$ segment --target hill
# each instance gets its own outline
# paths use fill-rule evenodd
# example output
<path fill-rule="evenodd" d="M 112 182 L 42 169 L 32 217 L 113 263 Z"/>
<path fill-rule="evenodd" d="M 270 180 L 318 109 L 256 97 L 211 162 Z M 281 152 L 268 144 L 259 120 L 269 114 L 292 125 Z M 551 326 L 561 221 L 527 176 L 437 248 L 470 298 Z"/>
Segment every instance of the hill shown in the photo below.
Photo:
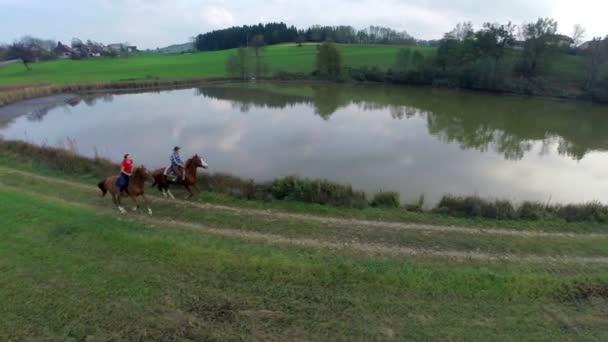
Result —
<path fill-rule="evenodd" d="M 234 53 L 234 49 L 221 51 L 203 52 L 185 55 L 142 54 L 123 59 L 101 58 L 76 61 L 70 60 L 62 60 L 32 64 L 32 71 L 28 71 L 21 65 L 11 65 L 0 68 L 0 85 L 17 85 L 41 83 L 63 84 L 68 83 L 85 83 L 109 81 L 141 80 L 158 78 L 172 80 L 217 77 L 226 77 L 225 64 L 227 57 Z M 265 58 L 269 67 L 269 74 L 279 71 L 310 73 L 314 68 L 316 52 L 316 44 L 299 47 L 294 44 L 286 44 L 267 47 L 265 54 Z M 339 45 L 340 49 L 344 57 L 345 65 L 356 67 L 367 65 L 375 65 L 385 68 L 394 64 L 396 54 L 400 47 L 392 45 Z M 430 48 L 417 48 L 425 54 L 431 54 L 434 50 Z"/>
<path fill-rule="evenodd" d="M 194 47 L 193 43 L 189 42 L 187 43 L 170 45 L 166 47 L 160 48 L 156 52 L 168 54 L 173 54 L 187 52 L 192 52 L 194 51 Z"/>
<path fill-rule="evenodd" d="M 0 280 L 0 339 L 5 340 L 211 340 L 255 339 L 268 340 L 314 340 L 463 339 L 503 340 L 508 339 L 603 340 L 607 338 L 605 309 L 608 302 L 608 260 L 606 224 L 592 225 L 595 233 L 576 225 L 553 226 L 542 222 L 501 222 L 511 228 L 493 228 L 491 221 L 456 220 L 444 225 L 415 223 L 415 212 L 406 221 L 386 221 L 379 210 L 338 210 L 294 203 L 238 201 L 207 192 L 197 201 L 170 201 L 151 194 L 152 217 L 137 212 L 119 216 L 108 198 L 101 198 L 95 186 L 98 178 L 57 167 L 48 156 L 42 160 L 24 150 L 18 155 L 0 144 L 0 266 L 3 276 Z M 97 161 L 76 160 L 74 164 L 90 163 L 87 167 L 94 174 Z"/>

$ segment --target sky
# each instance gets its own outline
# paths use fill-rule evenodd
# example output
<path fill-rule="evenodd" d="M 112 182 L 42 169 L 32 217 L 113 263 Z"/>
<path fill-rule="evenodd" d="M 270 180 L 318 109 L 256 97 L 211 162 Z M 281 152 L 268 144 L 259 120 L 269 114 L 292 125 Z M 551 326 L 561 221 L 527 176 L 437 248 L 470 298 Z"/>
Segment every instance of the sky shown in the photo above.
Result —
<path fill-rule="evenodd" d="M 387 26 L 400 31 L 404 30 L 419 39 L 439 39 L 459 22 L 470 21 L 478 28 L 485 22 L 512 22 L 516 24 L 532 21 L 539 17 L 550 17 L 559 21 L 559 31 L 564 34 L 570 34 L 575 23 L 583 25 L 587 32 L 586 38 L 608 35 L 608 0 L 602 0 L 374 0 L 312 0 L 298 1 L 276 0 L 49 0 L 0 0 L 0 43 L 9 43 L 26 34 L 70 43 L 72 36 L 106 43 L 129 42 L 141 49 L 161 47 L 173 44 L 186 42 L 196 34 L 232 26 L 281 21 L 304 29 L 314 24 L 329 25 L 351 25 L 358 29 L 374 25 Z"/>

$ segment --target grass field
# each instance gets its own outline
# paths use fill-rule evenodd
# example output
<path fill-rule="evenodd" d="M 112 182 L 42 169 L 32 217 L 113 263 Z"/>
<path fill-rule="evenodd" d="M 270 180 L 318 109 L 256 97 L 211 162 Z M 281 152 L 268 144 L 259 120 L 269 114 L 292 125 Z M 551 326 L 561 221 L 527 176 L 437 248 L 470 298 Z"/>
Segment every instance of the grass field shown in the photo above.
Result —
<path fill-rule="evenodd" d="M 605 340 L 608 336 L 608 238 L 604 225 L 503 222 L 458 219 L 393 210 L 347 210 L 287 202 L 246 202 L 208 193 L 193 201 L 178 200 L 186 194 L 176 191 L 178 201 L 170 201 L 151 195 L 152 217 L 137 212 L 119 216 L 108 198 L 100 198 L 93 175 L 72 176 L 36 163 L 24 163 L 5 153 L 0 156 L 0 293 L 0 340 L 363 340 L 443 339 L 457 340 Z"/>
<path fill-rule="evenodd" d="M 33 64 L 32 70 L 28 72 L 22 65 L 11 65 L 0 68 L 0 85 L 14 85 L 40 83 L 83 83 L 107 81 L 139 80 L 149 78 L 172 79 L 206 78 L 213 77 L 225 77 L 225 61 L 228 55 L 233 54 L 233 49 L 224 51 L 208 52 L 185 55 L 153 55 L 145 54 L 132 56 L 127 59 L 113 59 L 107 58 L 76 61 L 64 60 Z M 314 67 L 316 51 L 316 45 L 306 45 L 299 47 L 292 44 L 267 47 L 265 57 L 270 68 L 270 73 L 282 71 L 310 73 Z M 340 45 L 344 58 L 345 64 L 349 66 L 378 65 L 384 67 L 393 65 L 399 46 Z M 419 48 L 423 53 L 428 54 L 433 53 L 432 49 Z"/>

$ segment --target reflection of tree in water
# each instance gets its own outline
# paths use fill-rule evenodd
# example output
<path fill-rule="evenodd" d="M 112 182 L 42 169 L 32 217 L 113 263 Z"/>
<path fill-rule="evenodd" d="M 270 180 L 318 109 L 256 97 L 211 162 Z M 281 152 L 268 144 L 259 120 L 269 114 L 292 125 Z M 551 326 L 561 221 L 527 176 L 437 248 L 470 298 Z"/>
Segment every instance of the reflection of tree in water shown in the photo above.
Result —
<path fill-rule="evenodd" d="M 302 103 L 310 102 L 310 100 L 304 97 L 270 93 L 266 90 L 251 88 L 221 87 L 201 87 L 197 89 L 196 94 L 205 97 L 229 101 L 233 108 L 237 108 L 244 113 L 248 112 L 252 107 L 269 108 L 277 108 L 282 109 Z"/>
<path fill-rule="evenodd" d="M 426 114 L 422 112 L 421 112 L 417 109 L 413 107 L 407 106 L 402 106 L 390 105 L 389 110 L 393 119 L 397 119 L 401 120 L 405 117 L 406 119 L 410 119 L 417 115 L 417 114 L 424 115 Z"/>
<path fill-rule="evenodd" d="M 388 110 L 393 119 L 409 119 L 416 116 L 425 117 L 429 133 L 447 142 L 457 143 L 464 149 L 472 149 L 484 152 L 491 149 L 509 159 L 518 160 L 531 151 L 535 142 L 542 143 L 541 154 L 545 155 L 557 144 L 557 153 L 579 160 L 592 150 L 608 151 L 608 139 L 603 138 L 608 130 L 608 108 L 574 102 L 565 102 L 542 99 L 474 94 L 465 92 L 438 90 L 430 88 L 407 88 L 399 87 L 321 84 L 322 85 L 288 86 L 276 88 L 262 86 L 254 88 L 246 86 L 201 88 L 200 93 L 205 96 L 233 101 L 240 104 L 244 110 L 249 110 L 250 106 L 280 108 L 302 103 L 313 104 L 317 114 L 326 120 L 341 107 L 353 104 L 364 110 Z M 299 92 L 303 95 L 289 95 Z"/>
<path fill-rule="evenodd" d="M 26 117 L 29 121 L 42 121 L 47 114 L 54 109 L 65 106 L 69 106 L 74 107 L 78 105 L 82 102 L 89 106 L 95 105 L 98 99 L 102 99 L 105 102 L 113 102 L 113 95 L 105 93 L 99 93 L 97 94 L 89 94 L 78 96 L 71 97 L 63 102 L 57 103 L 51 103 L 43 105 L 39 105 L 27 112 Z"/>

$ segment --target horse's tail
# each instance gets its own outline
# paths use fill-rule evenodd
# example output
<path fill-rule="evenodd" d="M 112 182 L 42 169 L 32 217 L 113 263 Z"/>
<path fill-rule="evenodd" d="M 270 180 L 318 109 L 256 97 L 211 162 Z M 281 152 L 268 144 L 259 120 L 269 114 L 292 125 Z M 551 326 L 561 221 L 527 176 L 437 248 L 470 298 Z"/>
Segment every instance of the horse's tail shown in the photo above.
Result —
<path fill-rule="evenodd" d="M 100 196 L 104 197 L 106 194 L 107 193 L 107 189 L 105 185 L 105 180 L 102 180 L 102 181 L 98 183 L 98 186 L 101 191 L 102 191 L 102 195 Z"/>

